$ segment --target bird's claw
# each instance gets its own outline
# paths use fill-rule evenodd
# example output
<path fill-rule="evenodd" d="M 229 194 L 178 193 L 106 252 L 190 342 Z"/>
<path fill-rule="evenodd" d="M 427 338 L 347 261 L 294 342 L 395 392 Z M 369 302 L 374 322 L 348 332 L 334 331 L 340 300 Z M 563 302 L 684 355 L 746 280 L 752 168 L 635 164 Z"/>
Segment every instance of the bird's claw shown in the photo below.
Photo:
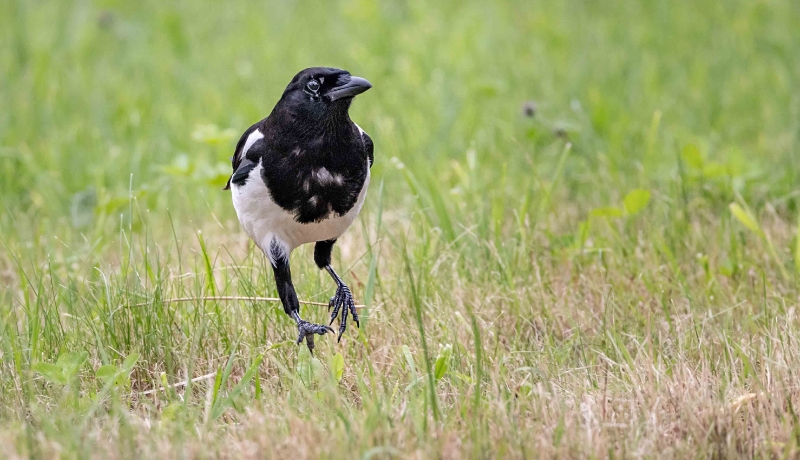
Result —
<path fill-rule="evenodd" d="M 314 334 L 323 335 L 329 332 L 336 332 L 329 326 L 316 324 L 303 320 L 299 320 L 297 324 L 299 334 L 297 340 L 298 345 L 305 339 L 309 350 L 313 355 L 313 349 L 315 348 L 314 339 Z"/>
<path fill-rule="evenodd" d="M 342 284 L 337 289 L 336 293 L 331 299 L 329 303 L 329 310 L 334 309 L 331 313 L 331 319 L 329 324 L 332 324 L 338 315 L 340 310 L 342 311 L 340 322 L 338 338 L 337 340 L 340 341 L 342 336 L 346 329 L 348 312 L 351 314 L 353 319 L 356 323 L 357 327 L 360 327 L 359 318 L 355 306 L 351 291 L 346 285 Z"/>

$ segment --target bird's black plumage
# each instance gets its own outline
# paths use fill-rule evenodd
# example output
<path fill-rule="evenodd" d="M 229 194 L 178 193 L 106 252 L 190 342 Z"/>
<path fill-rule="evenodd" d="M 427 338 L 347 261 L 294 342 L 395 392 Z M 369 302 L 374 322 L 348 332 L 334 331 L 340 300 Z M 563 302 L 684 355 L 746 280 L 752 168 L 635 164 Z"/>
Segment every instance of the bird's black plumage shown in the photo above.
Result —
<path fill-rule="evenodd" d="M 348 111 L 354 97 L 372 87 L 367 81 L 340 69 L 317 67 L 303 70 L 293 78 L 269 116 L 249 127 L 238 141 L 232 160 L 233 173 L 226 187 L 233 189 L 235 207 L 240 220 L 250 235 L 270 259 L 285 311 L 297 321 L 301 340 L 305 337 L 313 349 L 313 334 L 328 331 L 327 326 L 314 325 L 300 319 L 297 298 L 292 285 L 288 262 L 289 252 L 301 243 L 316 242 L 315 260 L 320 267 L 326 269 L 337 284 L 337 293 L 330 303 L 334 311 L 332 321 L 341 308 L 340 335 L 344 332 L 348 311 L 358 321 L 351 293 L 330 265 L 330 254 L 336 240 L 352 221 L 360 209 L 366 191 L 374 148 L 371 138 L 350 120 Z"/>

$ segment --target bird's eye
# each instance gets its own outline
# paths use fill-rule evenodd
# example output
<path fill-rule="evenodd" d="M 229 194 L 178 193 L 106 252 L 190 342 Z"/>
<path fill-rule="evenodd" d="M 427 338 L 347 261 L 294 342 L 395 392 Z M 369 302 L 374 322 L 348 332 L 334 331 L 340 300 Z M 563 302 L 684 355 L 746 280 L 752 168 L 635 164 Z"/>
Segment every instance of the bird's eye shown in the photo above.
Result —
<path fill-rule="evenodd" d="M 316 80 L 311 79 L 307 84 L 306 87 L 309 91 L 315 93 L 319 90 L 320 86 L 319 82 Z"/>

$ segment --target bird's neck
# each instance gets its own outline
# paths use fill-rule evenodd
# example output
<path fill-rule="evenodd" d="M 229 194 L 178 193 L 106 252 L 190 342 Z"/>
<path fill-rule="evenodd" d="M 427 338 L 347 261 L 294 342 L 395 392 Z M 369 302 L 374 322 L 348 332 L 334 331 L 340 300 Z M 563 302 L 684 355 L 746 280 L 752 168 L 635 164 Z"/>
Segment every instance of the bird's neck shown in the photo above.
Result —
<path fill-rule="evenodd" d="M 313 139 L 322 139 L 334 141 L 339 138 L 344 138 L 351 134 L 352 130 L 352 123 L 347 110 L 330 111 L 321 117 L 310 117 L 306 114 L 300 113 L 282 113 L 275 121 L 283 135 L 288 138 Z"/>

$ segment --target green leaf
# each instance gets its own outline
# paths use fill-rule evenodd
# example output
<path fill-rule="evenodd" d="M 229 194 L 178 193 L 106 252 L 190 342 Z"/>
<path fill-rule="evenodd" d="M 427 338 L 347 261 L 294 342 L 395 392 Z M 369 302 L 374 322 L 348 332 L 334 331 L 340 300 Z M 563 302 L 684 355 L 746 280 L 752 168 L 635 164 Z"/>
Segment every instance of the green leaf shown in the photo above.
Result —
<path fill-rule="evenodd" d="M 81 366 L 87 358 L 86 352 L 69 352 L 59 356 L 56 365 L 60 367 L 65 378 L 69 381 L 76 377 Z"/>
<path fill-rule="evenodd" d="M 69 352 L 61 355 L 59 357 L 56 364 L 63 369 L 74 368 L 79 367 L 83 363 L 87 356 L 85 352 Z"/>
<path fill-rule="evenodd" d="M 32 370 L 39 374 L 49 382 L 63 385 L 67 384 L 67 379 L 63 372 L 61 367 L 51 363 L 39 362 L 32 365 Z"/>
<path fill-rule="evenodd" d="M 341 381 L 343 375 L 344 369 L 344 359 L 341 353 L 338 353 L 333 356 L 332 371 L 334 376 L 337 382 Z"/>
<path fill-rule="evenodd" d="M 313 357 L 310 362 L 311 366 L 311 370 L 315 384 L 319 384 L 326 375 L 325 369 L 321 361 L 315 357 Z"/>
<path fill-rule="evenodd" d="M 96 378 L 104 382 L 109 380 L 115 377 L 119 370 L 116 366 L 110 364 L 99 367 L 95 374 Z"/>
<path fill-rule="evenodd" d="M 310 360 L 312 359 L 311 355 L 304 353 L 299 353 L 297 359 L 296 370 L 296 374 L 299 378 L 306 386 L 310 386 L 310 383 L 312 379 L 312 373 L 311 369 Z"/>
<path fill-rule="evenodd" d="M 121 367 L 126 373 L 130 373 L 133 369 L 139 357 L 139 353 L 132 353 L 126 357 Z"/>
<path fill-rule="evenodd" d="M 683 147 L 681 155 L 685 162 L 691 167 L 697 169 L 702 169 L 704 161 L 701 153 L 697 145 L 690 143 Z"/>
<path fill-rule="evenodd" d="M 435 379 L 438 381 L 445 375 L 448 370 L 448 363 L 443 356 L 438 356 L 435 365 Z"/>
<path fill-rule="evenodd" d="M 597 208 L 591 211 L 590 215 L 594 217 L 611 218 L 615 218 L 623 216 L 624 214 L 623 210 L 616 207 L 603 207 L 601 208 Z"/>
<path fill-rule="evenodd" d="M 441 379 L 447 372 L 449 368 L 449 362 L 452 355 L 452 347 L 450 344 L 446 344 L 440 352 L 436 360 L 434 368 L 434 376 L 437 381 Z"/>
<path fill-rule="evenodd" d="M 736 203 L 730 203 L 729 208 L 734 217 L 743 225 L 752 231 L 760 235 L 762 231 L 758 222 L 755 218 L 750 211 L 743 208 Z"/>
<path fill-rule="evenodd" d="M 635 189 L 628 193 L 624 198 L 624 205 L 626 213 L 630 215 L 636 214 L 646 207 L 649 202 L 651 194 L 648 190 L 640 189 Z"/>
<path fill-rule="evenodd" d="M 296 370 L 297 374 L 306 387 L 311 387 L 319 383 L 320 379 L 324 376 L 324 369 L 322 363 L 315 357 L 309 354 L 304 353 L 299 356 Z"/>

